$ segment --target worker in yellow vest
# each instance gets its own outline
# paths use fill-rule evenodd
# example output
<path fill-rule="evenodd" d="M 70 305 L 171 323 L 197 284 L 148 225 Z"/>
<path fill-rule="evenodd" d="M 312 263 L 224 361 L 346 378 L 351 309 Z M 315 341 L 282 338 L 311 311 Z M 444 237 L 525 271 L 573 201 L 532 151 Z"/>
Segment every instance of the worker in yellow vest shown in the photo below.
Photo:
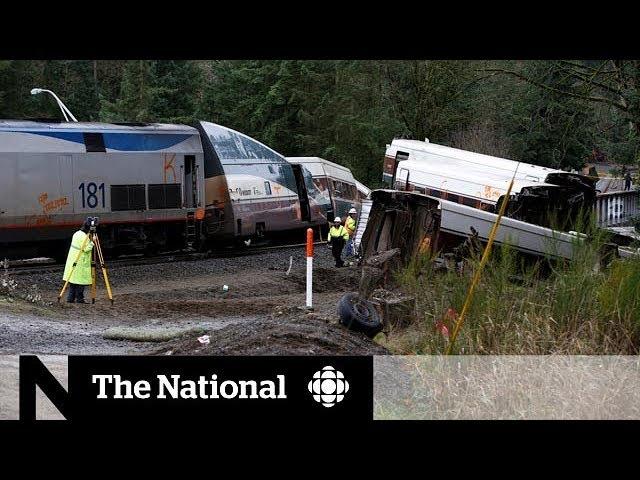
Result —
<path fill-rule="evenodd" d="M 340 258 L 346 241 L 347 243 L 349 236 L 347 229 L 342 225 L 340 217 L 335 217 L 333 226 L 330 228 L 328 236 L 328 244 L 332 250 L 332 253 L 337 267 L 343 267 L 345 262 Z"/>
<path fill-rule="evenodd" d="M 92 285 L 91 263 L 92 251 L 94 245 L 89 237 L 90 227 L 89 222 L 85 222 L 81 229 L 74 233 L 68 255 L 63 276 L 63 281 L 69 281 L 69 290 L 67 298 L 67 303 L 87 303 L 84 299 L 84 291 L 85 285 Z M 75 262 L 75 268 L 73 267 Z"/>
<path fill-rule="evenodd" d="M 349 235 L 349 238 L 347 242 L 347 247 L 346 256 L 353 256 L 355 252 L 354 243 L 356 228 L 356 217 L 357 213 L 356 209 L 352 207 L 349 211 L 347 217 L 345 221 L 345 227 Z"/>

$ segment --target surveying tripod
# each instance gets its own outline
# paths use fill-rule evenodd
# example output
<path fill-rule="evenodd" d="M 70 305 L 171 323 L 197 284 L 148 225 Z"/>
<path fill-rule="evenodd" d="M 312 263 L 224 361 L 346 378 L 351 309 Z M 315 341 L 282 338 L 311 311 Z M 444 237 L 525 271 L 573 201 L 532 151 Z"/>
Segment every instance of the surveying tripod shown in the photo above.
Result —
<path fill-rule="evenodd" d="M 95 305 L 96 294 L 97 290 L 96 285 L 96 266 L 99 262 L 106 288 L 108 297 L 113 305 L 113 297 L 106 266 L 99 239 L 97 232 L 98 217 L 88 217 L 86 222 L 89 226 L 90 230 L 77 254 L 68 277 L 70 279 L 85 248 L 90 240 L 92 241 L 94 246 L 92 250 L 91 273 L 92 277 L 91 290 L 91 303 Z M 70 281 L 66 280 L 58 297 L 59 303 Z"/>

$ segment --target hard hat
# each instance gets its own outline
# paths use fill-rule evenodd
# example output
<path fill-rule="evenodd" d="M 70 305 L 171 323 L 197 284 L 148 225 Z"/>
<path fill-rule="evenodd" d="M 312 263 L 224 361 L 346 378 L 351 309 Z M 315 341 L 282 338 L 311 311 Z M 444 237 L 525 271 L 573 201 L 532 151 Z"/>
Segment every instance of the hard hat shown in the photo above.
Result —
<path fill-rule="evenodd" d="M 349 211 L 349 214 L 356 213 L 357 213 L 356 209 L 352 207 Z"/>
<path fill-rule="evenodd" d="M 335 217 L 334 222 L 335 223 L 339 223 L 341 222 L 341 218 L 339 217 Z"/>

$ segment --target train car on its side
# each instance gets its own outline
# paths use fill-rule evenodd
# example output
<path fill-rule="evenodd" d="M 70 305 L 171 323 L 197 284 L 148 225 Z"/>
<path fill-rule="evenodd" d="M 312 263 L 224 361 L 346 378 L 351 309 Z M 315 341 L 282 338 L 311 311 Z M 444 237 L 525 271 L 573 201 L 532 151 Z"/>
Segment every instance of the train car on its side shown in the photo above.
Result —
<path fill-rule="evenodd" d="M 590 213 L 596 198 L 595 180 L 587 176 L 438 145 L 425 141 L 395 139 L 387 146 L 383 167 L 383 180 L 389 187 L 401 190 L 418 192 L 491 212 L 496 212 L 506 193 L 510 182 L 515 175 L 514 184 L 507 209 L 507 216 L 538 225 L 553 227 L 564 222 L 564 228 L 573 228 L 578 221 L 579 212 Z"/>
<path fill-rule="evenodd" d="M 118 252 L 180 248 L 184 243 L 189 221 L 193 225 L 204 216 L 204 159 L 199 133 L 195 128 L 181 125 L 153 124 L 115 124 L 72 122 L 11 121 L 0 121 L 0 256 L 37 255 L 64 257 L 72 234 L 88 216 L 99 216 L 102 245 L 107 251 Z"/>
<path fill-rule="evenodd" d="M 346 217 L 349 211 L 353 206 L 360 212 L 361 199 L 355 178 L 348 168 L 333 162 L 317 157 L 287 157 L 287 160 L 293 164 L 298 164 L 304 166 L 310 171 L 313 178 L 313 182 L 321 193 L 323 197 L 324 201 L 323 205 L 328 217 L 338 216 L 342 218 Z"/>

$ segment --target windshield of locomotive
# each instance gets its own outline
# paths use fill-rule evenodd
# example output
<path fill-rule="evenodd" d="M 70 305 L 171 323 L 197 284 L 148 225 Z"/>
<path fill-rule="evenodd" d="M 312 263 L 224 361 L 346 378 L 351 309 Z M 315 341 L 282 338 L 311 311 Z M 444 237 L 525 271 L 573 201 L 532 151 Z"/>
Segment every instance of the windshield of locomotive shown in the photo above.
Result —
<path fill-rule="evenodd" d="M 226 164 L 241 163 L 247 160 L 251 160 L 251 163 L 287 163 L 284 157 L 270 148 L 247 136 L 224 127 L 208 122 L 201 122 L 222 164 Z"/>

